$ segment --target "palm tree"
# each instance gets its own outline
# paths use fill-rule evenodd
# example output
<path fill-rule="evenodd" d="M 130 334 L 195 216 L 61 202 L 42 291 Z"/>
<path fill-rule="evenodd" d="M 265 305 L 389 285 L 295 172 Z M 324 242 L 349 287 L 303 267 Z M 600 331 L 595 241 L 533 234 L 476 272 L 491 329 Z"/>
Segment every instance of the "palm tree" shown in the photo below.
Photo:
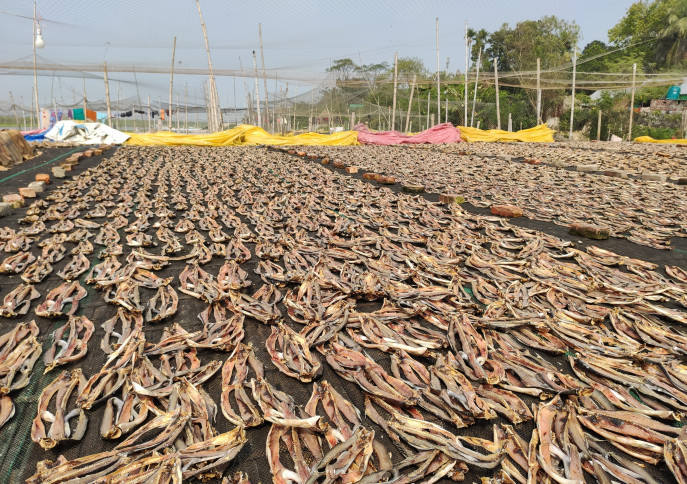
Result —
<path fill-rule="evenodd" d="M 665 52 L 666 60 L 671 64 L 681 64 L 687 61 L 687 0 L 675 0 L 668 18 L 667 26 L 658 33 L 659 38 L 658 43 L 659 50 Z"/>

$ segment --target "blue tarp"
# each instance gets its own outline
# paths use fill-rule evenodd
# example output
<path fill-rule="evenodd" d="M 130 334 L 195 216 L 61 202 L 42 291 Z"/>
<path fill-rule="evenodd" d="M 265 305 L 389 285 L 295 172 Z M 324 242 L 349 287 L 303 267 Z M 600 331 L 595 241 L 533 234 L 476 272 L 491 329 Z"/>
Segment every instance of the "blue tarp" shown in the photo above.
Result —
<path fill-rule="evenodd" d="M 45 139 L 45 135 L 48 131 L 47 129 L 39 133 L 27 135 L 24 136 L 27 141 L 41 141 Z"/>

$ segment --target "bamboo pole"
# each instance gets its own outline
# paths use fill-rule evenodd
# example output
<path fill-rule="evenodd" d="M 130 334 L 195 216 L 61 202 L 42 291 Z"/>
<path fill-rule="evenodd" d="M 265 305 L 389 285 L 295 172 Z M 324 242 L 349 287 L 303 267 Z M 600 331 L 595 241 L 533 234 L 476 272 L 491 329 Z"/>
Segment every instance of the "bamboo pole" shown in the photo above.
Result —
<path fill-rule="evenodd" d="M 150 95 L 147 96 L 148 106 L 148 132 L 152 132 L 152 116 L 150 99 Z"/>
<path fill-rule="evenodd" d="M 601 128 L 602 112 L 600 109 L 598 113 L 597 128 L 597 141 L 600 141 L 601 133 Z"/>
<path fill-rule="evenodd" d="M 84 122 L 87 122 L 87 102 L 86 89 L 85 76 L 83 79 L 83 106 L 84 118 Z"/>
<path fill-rule="evenodd" d="M 116 124 L 118 130 L 120 126 L 121 107 L 120 109 L 120 81 L 118 81 L 117 86 L 117 115 Z"/>
<path fill-rule="evenodd" d="M 267 81 L 265 67 L 265 63 L 263 45 L 261 27 L 261 23 L 259 23 L 259 38 L 261 57 L 261 61 L 263 74 L 263 78 L 265 95 L 265 113 L 266 125 L 269 129 L 269 98 L 267 85 Z"/>
<path fill-rule="evenodd" d="M 440 80 L 440 69 L 439 46 L 439 19 L 437 16 L 436 21 L 436 49 L 437 71 L 437 112 L 439 123 L 441 119 L 441 103 Z"/>
<path fill-rule="evenodd" d="M 542 123 L 541 108 L 541 96 L 542 94 L 540 86 L 540 58 L 537 58 L 537 73 L 536 71 L 537 78 L 536 83 L 537 83 L 536 87 L 537 91 L 537 108 L 536 106 L 537 114 L 537 125 L 540 125 Z"/>
<path fill-rule="evenodd" d="M 501 130 L 500 109 L 499 89 L 498 80 L 498 58 L 495 58 L 494 61 L 495 88 L 495 93 L 497 121 L 497 129 Z"/>
<path fill-rule="evenodd" d="M 25 113 L 25 109 L 24 105 L 23 96 L 20 96 L 21 101 L 22 113 L 22 117 L 23 121 L 24 131 L 27 131 L 26 118 Z"/>
<path fill-rule="evenodd" d="M 428 90 L 428 95 L 427 104 L 428 108 L 427 109 L 427 114 L 426 129 L 429 129 L 430 125 L 429 126 L 430 118 L 430 93 Z"/>
<path fill-rule="evenodd" d="M 179 109 L 179 93 L 177 90 L 177 104 L 176 108 L 177 114 L 176 118 L 177 122 L 177 132 L 180 132 L 180 124 L 179 126 L 180 120 L 180 116 L 178 115 Z"/>
<path fill-rule="evenodd" d="M 110 102 L 109 85 L 107 73 L 107 67 L 106 62 L 103 62 L 104 75 L 105 91 L 106 97 L 107 117 L 108 125 L 111 126 L 112 124 L 111 107 Z"/>
<path fill-rule="evenodd" d="M 480 66 L 481 64 L 481 57 L 482 49 L 481 47 L 478 56 L 477 68 L 476 72 L 475 87 L 473 98 L 472 114 L 471 115 L 470 127 L 474 126 L 473 125 L 475 113 L 476 100 L 478 83 Z"/>
<path fill-rule="evenodd" d="M 16 107 L 13 96 L 11 91 L 9 91 L 10 98 L 12 105 L 12 106 L 14 113 L 15 121 L 17 128 L 17 130 L 21 130 L 21 125 L 20 125 Z"/>
<path fill-rule="evenodd" d="M 173 88 L 174 64 L 175 60 L 176 40 L 176 35 L 173 41 L 173 48 L 171 66 L 170 84 L 169 95 L 169 107 L 167 115 L 168 115 L 168 127 L 169 131 L 172 131 L 173 124 L 172 117 Z"/>
<path fill-rule="evenodd" d="M 575 100 L 575 91 L 576 71 L 577 47 L 575 46 L 573 57 L 573 72 L 572 76 L 571 107 L 569 133 L 569 139 L 572 139 L 573 129 L 574 112 Z"/>
<path fill-rule="evenodd" d="M 464 118 L 463 122 L 467 127 L 468 109 L 468 80 L 469 56 L 468 28 L 468 24 L 466 19 L 465 26 L 465 71 L 464 94 Z"/>
<path fill-rule="evenodd" d="M 259 91 L 258 78 L 258 74 L 256 53 L 254 49 L 252 52 L 254 64 L 255 78 L 255 93 L 256 101 L 257 123 L 258 126 L 262 127 L 262 123 L 261 112 Z"/>
<path fill-rule="evenodd" d="M 632 132 L 633 122 L 634 106 L 635 90 L 636 68 L 636 62 L 633 65 L 632 85 L 631 96 L 630 111 L 629 126 L 628 137 L 628 141 L 632 141 Z"/>
<path fill-rule="evenodd" d="M 185 133 L 188 134 L 188 84 L 186 81 L 185 88 Z"/>
<path fill-rule="evenodd" d="M 221 117 L 217 117 L 217 110 L 219 109 L 217 95 L 217 90 L 215 82 L 214 73 L 212 64 L 206 27 L 203 18 L 199 0 L 196 0 L 197 7 L 204 39 L 208 61 L 209 79 L 208 91 L 209 89 L 212 104 L 210 108 L 208 119 L 208 130 L 211 132 L 215 132 L 222 129 Z"/>
<path fill-rule="evenodd" d="M 411 91 L 410 95 L 409 102 L 406 119 L 405 124 L 405 132 L 409 132 L 409 128 L 410 116 L 413 98 L 416 83 L 417 77 L 416 73 L 415 75 L 414 73 L 413 81 L 411 87 Z"/>
<path fill-rule="evenodd" d="M 238 125 L 238 115 L 237 108 L 236 87 L 236 76 L 233 76 L 233 88 L 234 108 L 234 121 L 235 125 Z"/>
<path fill-rule="evenodd" d="M 33 30 L 32 42 L 33 50 L 33 60 L 34 82 L 34 94 L 35 98 L 37 129 L 40 129 L 40 111 L 38 94 L 37 77 L 36 45 L 37 19 L 37 6 L 34 0 Z"/>
<path fill-rule="evenodd" d="M 395 130 L 395 121 L 396 107 L 397 93 L 398 71 L 398 54 L 396 51 L 394 58 L 394 79 L 393 102 L 393 107 L 391 117 L 391 130 Z"/>

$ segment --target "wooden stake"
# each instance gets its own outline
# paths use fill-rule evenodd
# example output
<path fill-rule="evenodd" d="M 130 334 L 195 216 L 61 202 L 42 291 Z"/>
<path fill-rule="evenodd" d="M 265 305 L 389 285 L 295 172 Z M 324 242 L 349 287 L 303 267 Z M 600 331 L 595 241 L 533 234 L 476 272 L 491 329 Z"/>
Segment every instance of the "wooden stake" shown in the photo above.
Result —
<path fill-rule="evenodd" d="M 179 132 L 180 128 L 179 124 L 180 120 L 180 116 L 178 115 L 179 109 L 179 93 L 177 90 L 177 104 L 176 108 L 177 114 L 176 118 L 177 122 L 177 132 Z"/>
<path fill-rule="evenodd" d="M 261 23 L 259 23 L 259 38 L 263 76 L 265 95 L 265 111 L 266 127 L 269 128 L 269 99 L 267 85 L 264 56 L 262 36 L 261 29 Z"/>
<path fill-rule="evenodd" d="M 405 124 L 405 131 L 408 132 L 409 128 L 410 116 L 413 98 L 416 82 L 417 76 L 418 75 L 414 74 L 413 81 L 411 87 L 411 91 L 410 95 L 409 102 L 406 119 Z"/>
<path fill-rule="evenodd" d="M 150 95 L 147 96 L 148 106 L 148 132 L 152 132 L 152 116 L 150 99 Z"/>
<path fill-rule="evenodd" d="M 38 94 L 37 77 L 36 45 L 37 19 L 37 8 L 35 0 L 34 2 L 33 29 L 32 43 L 33 47 L 33 60 L 34 82 L 34 94 L 35 98 L 37 129 L 41 129 L 40 120 L 40 111 Z"/>
<path fill-rule="evenodd" d="M 391 130 L 395 130 L 395 122 L 396 106 L 397 92 L 398 70 L 398 54 L 396 51 L 394 58 L 394 79 L 393 102 L 393 107 L 391 117 Z"/>
<path fill-rule="evenodd" d="M 436 49 L 437 71 L 437 111 L 438 119 L 440 122 L 441 116 L 441 103 L 440 80 L 440 70 L 439 47 L 439 20 L 440 19 L 436 18 Z"/>
<path fill-rule="evenodd" d="M 569 133 L 569 139 L 572 139 L 573 129 L 574 112 L 575 100 L 575 91 L 576 71 L 577 47 L 575 46 L 573 57 L 573 65 L 572 84 L 571 107 Z"/>
<path fill-rule="evenodd" d="M 85 76 L 83 79 L 83 106 L 84 118 L 84 122 L 87 122 L 87 102 L 86 89 Z"/>
<path fill-rule="evenodd" d="M 465 26 L 465 72 L 464 95 L 464 118 L 463 122 L 465 126 L 467 126 L 468 110 L 468 79 L 469 57 L 469 53 L 468 30 L 468 24 L 466 19 Z"/>
<path fill-rule="evenodd" d="M 509 112 L 508 117 L 508 131 L 511 132 L 512 132 L 512 113 Z"/>
<path fill-rule="evenodd" d="M 473 125 L 475 113 L 476 101 L 477 89 L 478 85 L 479 73 L 481 62 L 481 56 L 482 50 L 481 47 L 478 56 L 477 68 L 476 72 L 475 87 L 473 98 L 473 102 L 471 118 L 470 126 L 472 127 Z"/>
<path fill-rule="evenodd" d="M 185 133 L 188 134 L 188 84 L 186 81 L 185 88 Z"/>
<path fill-rule="evenodd" d="M 598 113 L 597 128 L 597 141 L 600 141 L 601 132 L 601 128 L 602 112 L 600 109 Z"/>
<path fill-rule="evenodd" d="M 262 123 L 261 112 L 259 92 L 258 78 L 257 61 L 256 56 L 256 52 L 253 50 L 252 52 L 254 64 L 255 76 L 255 92 L 256 100 L 257 122 L 258 126 L 262 127 Z"/>
<path fill-rule="evenodd" d="M 632 130 L 633 124 L 634 104 L 635 90 L 636 68 L 636 62 L 633 65 L 632 87 L 631 96 L 630 111 L 629 126 L 628 137 L 628 141 L 632 141 Z"/>
<path fill-rule="evenodd" d="M 536 106 L 537 114 L 537 125 L 540 125 L 542 123 L 541 108 L 541 99 L 540 76 L 540 58 L 537 58 L 537 96 L 537 108 Z"/>
<path fill-rule="evenodd" d="M 169 131 L 172 131 L 172 115 L 173 89 L 174 65 L 175 60 L 176 38 L 175 35 L 173 42 L 173 48 L 171 66 L 170 86 L 169 95 L 169 106 L 167 116 L 168 114 L 168 127 Z"/>
<path fill-rule="evenodd" d="M 24 105 L 23 96 L 20 96 L 21 101 L 22 115 L 24 130 L 25 131 L 27 131 L 26 119 L 25 114 L 25 109 Z"/>
<path fill-rule="evenodd" d="M 118 81 L 117 90 L 117 108 L 116 106 L 117 111 L 116 126 L 118 130 L 120 126 L 120 118 L 121 114 L 120 103 L 120 81 Z"/>
<path fill-rule="evenodd" d="M 199 0 L 196 0 L 201 25 L 208 59 L 209 77 L 209 82 L 208 89 L 210 92 L 210 97 L 212 101 L 209 107 L 208 118 L 208 130 L 211 132 L 222 130 L 222 125 L 221 116 L 218 116 L 217 112 L 219 109 L 217 91 L 212 64 L 206 27 L 203 19 L 202 12 L 200 7 Z"/>
<path fill-rule="evenodd" d="M 111 126 L 112 124 L 112 119 L 110 101 L 109 86 L 107 72 L 107 67 L 106 62 L 103 63 L 104 73 L 105 91 L 106 97 L 107 117 L 108 125 Z"/>
<path fill-rule="evenodd" d="M 234 107 L 234 121 L 235 125 L 238 125 L 237 101 L 236 94 L 236 77 L 234 74 L 233 79 L 233 87 Z"/>
<path fill-rule="evenodd" d="M 498 82 L 498 69 L 497 65 L 498 61 L 498 58 L 495 58 L 494 61 L 495 89 L 496 110 L 497 118 L 497 129 L 501 130 L 500 111 L 499 87 Z"/>
<path fill-rule="evenodd" d="M 429 126 L 430 118 L 430 93 L 428 90 L 428 95 L 427 104 L 428 108 L 427 109 L 427 114 L 426 129 L 429 129 L 430 125 Z"/>

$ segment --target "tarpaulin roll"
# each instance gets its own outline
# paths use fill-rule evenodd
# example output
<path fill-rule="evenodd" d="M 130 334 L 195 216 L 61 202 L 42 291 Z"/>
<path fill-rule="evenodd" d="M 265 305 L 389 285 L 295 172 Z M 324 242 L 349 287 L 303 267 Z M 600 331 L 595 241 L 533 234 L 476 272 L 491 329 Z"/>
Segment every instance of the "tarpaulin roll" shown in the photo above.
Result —
<path fill-rule="evenodd" d="M 642 136 L 634 139 L 635 142 L 644 143 L 648 143 L 671 144 L 676 144 L 687 145 L 687 139 L 669 139 L 657 140 L 649 136 Z"/>
<path fill-rule="evenodd" d="M 499 141 L 504 142 L 554 142 L 553 135 L 554 131 L 544 124 L 531 128 L 514 132 L 492 129 L 494 130 L 482 130 L 475 128 L 459 126 L 462 139 L 469 142 L 495 142 Z"/>
<path fill-rule="evenodd" d="M 259 127 L 248 125 L 240 125 L 231 129 L 216 133 L 191 135 L 168 132 L 147 133 L 143 134 L 128 133 L 130 137 L 126 144 L 134 145 L 157 146 L 182 145 L 206 146 L 257 145 L 278 145 L 282 146 L 299 145 L 354 145 L 358 144 L 356 131 L 347 131 L 326 135 L 315 133 L 306 133 L 298 135 L 289 135 L 281 136 L 271 134 Z"/>
<path fill-rule="evenodd" d="M 367 126 L 361 123 L 352 128 L 358 132 L 358 140 L 361 144 L 384 145 L 407 144 L 423 144 L 456 143 L 462 141 L 459 130 L 450 123 L 442 123 L 414 135 L 408 135 L 395 131 L 374 132 L 369 130 Z"/>

